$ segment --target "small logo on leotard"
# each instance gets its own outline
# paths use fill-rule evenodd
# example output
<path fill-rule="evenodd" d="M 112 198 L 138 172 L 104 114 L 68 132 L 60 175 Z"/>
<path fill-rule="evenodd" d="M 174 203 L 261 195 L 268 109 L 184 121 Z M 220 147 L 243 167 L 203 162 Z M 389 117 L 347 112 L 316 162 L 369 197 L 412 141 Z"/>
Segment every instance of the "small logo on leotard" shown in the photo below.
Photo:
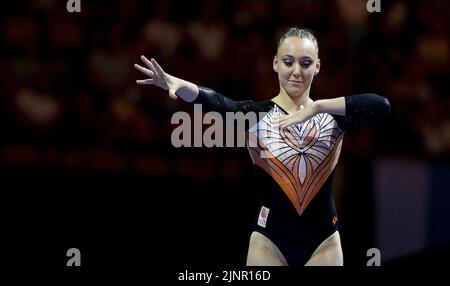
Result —
<path fill-rule="evenodd" d="M 266 226 L 269 210 L 270 209 L 263 206 L 262 206 L 260 211 L 258 220 L 257 224 L 260 226 L 265 228 Z"/>
<path fill-rule="evenodd" d="M 334 226 L 336 226 L 336 225 L 338 221 L 338 220 L 337 216 L 334 216 L 332 221 Z"/>

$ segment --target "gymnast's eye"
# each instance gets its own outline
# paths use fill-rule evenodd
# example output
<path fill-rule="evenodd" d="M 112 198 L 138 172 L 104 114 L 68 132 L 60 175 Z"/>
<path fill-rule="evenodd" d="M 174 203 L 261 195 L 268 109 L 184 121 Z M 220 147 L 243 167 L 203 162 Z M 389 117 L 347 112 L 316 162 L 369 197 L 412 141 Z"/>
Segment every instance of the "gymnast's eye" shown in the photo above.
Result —
<path fill-rule="evenodd" d="M 302 69 L 303 68 L 307 68 L 313 63 L 310 61 L 305 61 L 301 62 Z"/>
<path fill-rule="evenodd" d="M 285 60 L 283 61 L 285 65 L 289 67 L 292 66 L 293 62 L 289 60 Z"/>

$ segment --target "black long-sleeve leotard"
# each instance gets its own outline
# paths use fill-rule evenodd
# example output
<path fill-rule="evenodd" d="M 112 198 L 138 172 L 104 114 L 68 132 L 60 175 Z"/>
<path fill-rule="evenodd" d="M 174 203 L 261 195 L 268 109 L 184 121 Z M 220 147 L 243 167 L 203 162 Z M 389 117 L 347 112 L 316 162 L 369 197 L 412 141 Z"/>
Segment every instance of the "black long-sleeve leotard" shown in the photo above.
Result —
<path fill-rule="evenodd" d="M 332 193 L 332 180 L 341 149 L 343 136 L 345 131 L 382 121 L 389 114 L 390 104 L 386 98 L 371 93 L 345 96 L 345 116 L 339 116 L 321 112 L 301 124 L 295 124 L 281 130 L 272 127 L 272 119 L 288 113 L 272 101 L 234 101 L 209 88 L 199 86 L 199 96 L 191 103 L 202 104 L 203 111 L 216 111 L 223 115 L 227 112 L 254 112 L 260 115 L 256 124 L 246 127 L 248 137 L 247 146 L 255 168 L 254 182 L 261 195 L 261 203 L 255 218 L 254 230 L 264 234 L 278 247 L 290 265 L 304 265 L 319 245 L 323 241 L 337 230 L 337 215 Z"/>

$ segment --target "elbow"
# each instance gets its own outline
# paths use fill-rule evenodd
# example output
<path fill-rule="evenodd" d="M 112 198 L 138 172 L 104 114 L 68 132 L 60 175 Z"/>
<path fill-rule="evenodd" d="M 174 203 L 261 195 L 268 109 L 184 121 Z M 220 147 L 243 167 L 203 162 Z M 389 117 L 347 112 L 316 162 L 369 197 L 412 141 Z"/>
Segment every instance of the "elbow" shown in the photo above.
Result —
<path fill-rule="evenodd" d="M 388 117 L 390 113 L 391 107 L 390 103 L 388 99 L 384 97 L 381 97 L 381 108 L 384 119 Z"/>
<path fill-rule="evenodd" d="M 391 110 L 391 106 L 389 100 L 385 97 L 375 94 L 371 94 L 371 95 L 374 99 L 374 101 L 372 102 L 376 103 L 377 108 L 375 109 L 379 111 L 377 112 L 382 119 L 386 119 L 389 115 Z"/>

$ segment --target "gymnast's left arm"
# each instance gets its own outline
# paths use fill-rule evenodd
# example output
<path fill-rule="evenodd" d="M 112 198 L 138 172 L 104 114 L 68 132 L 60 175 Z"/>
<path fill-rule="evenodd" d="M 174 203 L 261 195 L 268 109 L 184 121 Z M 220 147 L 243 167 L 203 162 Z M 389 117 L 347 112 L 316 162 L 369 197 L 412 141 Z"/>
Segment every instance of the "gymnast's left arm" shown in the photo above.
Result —
<path fill-rule="evenodd" d="M 359 128 L 373 124 L 379 123 L 386 119 L 390 113 L 390 103 L 388 99 L 379 95 L 372 93 L 361 94 L 353 95 L 344 97 L 344 104 L 333 105 L 329 105 L 325 103 L 325 107 L 323 107 L 321 112 L 327 112 L 331 114 L 338 115 L 336 118 L 341 128 L 345 130 Z M 335 112 L 334 108 L 338 108 L 338 111 L 342 111 L 342 106 L 344 112 L 340 114 Z"/>
<path fill-rule="evenodd" d="M 290 125 L 303 122 L 319 113 L 327 113 L 336 115 L 342 129 L 353 129 L 380 122 L 384 120 L 390 113 L 390 104 L 387 98 L 371 93 L 365 93 L 350 96 L 319 100 L 315 101 L 296 112 L 278 119 L 277 123 L 281 129 Z"/>

